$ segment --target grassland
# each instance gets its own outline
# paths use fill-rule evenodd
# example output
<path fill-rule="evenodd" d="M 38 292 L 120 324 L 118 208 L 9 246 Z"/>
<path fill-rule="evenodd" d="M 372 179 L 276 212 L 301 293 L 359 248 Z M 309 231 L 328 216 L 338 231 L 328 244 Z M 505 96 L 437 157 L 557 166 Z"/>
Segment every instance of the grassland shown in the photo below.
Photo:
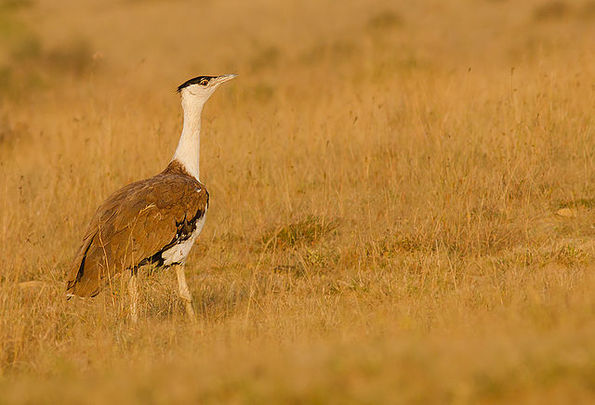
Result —
<path fill-rule="evenodd" d="M 595 398 L 595 7 L 594 1 L 313 1 L 39 1 L 2 1 L 0 17 L 0 403 L 166 403 L 170 402 L 293 403 L 587 403 Z M 63 279 L 88 221 L 98 203 L 121 185 L 159 172 L 172 156 L 181 127 L 181 113 L 175 87 L 187 78 L 204 73 L 239 73 L 239 77 L 214 95 L 204 111 L 201 172 L 211 194 L 210 216 L 187 265 L 188 281 L 196 301 L 198 324 L 188 325 L 175 291 L 175 276 L 167 271 L 141 274 L 141 320 L 134 326 L 126 318 L 126 299 L 117 288 L 89 301 L 65 301 Z"/>

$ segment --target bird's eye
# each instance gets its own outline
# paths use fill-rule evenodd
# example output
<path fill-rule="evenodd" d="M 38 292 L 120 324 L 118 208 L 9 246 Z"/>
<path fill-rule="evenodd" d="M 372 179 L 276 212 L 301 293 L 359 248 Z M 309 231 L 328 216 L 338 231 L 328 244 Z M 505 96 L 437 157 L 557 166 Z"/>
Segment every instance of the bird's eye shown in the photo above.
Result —
<path fill-rule="evenodd" d="M 208 80 L 206 79 L 202 79 L 199 84 L 202 86 L 206 86 L 208 84 Z"/>

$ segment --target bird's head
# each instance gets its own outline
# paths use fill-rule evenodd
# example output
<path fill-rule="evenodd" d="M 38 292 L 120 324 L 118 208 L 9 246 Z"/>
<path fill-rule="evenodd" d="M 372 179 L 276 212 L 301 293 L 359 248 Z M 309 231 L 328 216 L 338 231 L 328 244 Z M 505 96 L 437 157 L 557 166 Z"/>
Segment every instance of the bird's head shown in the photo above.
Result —
<path fill-rule="evenodd" d="M 234 74 L 225 74 L 227 75 L 213 76 L 199 76 L 188 80 L 182 84 L 177 88 L 177 92 L 181 94 L 183 100 L 191 103 L 203 105 L 220 85 L 238 76 Z"/>

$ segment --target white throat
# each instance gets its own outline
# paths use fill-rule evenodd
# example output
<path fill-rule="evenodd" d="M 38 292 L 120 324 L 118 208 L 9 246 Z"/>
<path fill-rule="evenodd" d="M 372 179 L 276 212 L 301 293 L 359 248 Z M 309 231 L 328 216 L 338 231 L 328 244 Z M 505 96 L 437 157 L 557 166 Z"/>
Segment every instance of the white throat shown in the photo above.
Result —
<path fill-rule="evenodd" d="M 172 160 L 177 160 L 182 164 L 189 174 L 199 180 L 200 135 L 201 125 L 201 115 L 204 104 L 206 100 L 196 98 L 182 94 L 182 105 L 184 113 L 182 133 L 176 150 Z"/>

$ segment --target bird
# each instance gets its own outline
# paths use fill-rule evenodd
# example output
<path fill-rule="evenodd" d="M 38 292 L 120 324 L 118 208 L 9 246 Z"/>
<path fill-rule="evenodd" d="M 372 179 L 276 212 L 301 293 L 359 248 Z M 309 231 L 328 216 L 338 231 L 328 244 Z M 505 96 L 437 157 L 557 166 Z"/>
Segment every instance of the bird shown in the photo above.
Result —
<path fill-rule="evenodd" d="M 183 127 L 175 153 L 166 168 L 155 176 L 126 185 L 111 195 L 98 207 L 87 228 L 66 279 L 66 297 L 96 297 L 117 275 L 128 274 L 128 290 L 130 297 L 130 316 L 133 322 L 137 322 L 137 272 L 142 266 L 149 265 L 165 268 L 175 267 L 178 283 L 178 294 L 184 303 L 188 318 L 194 322 L 193 298 L 186 281 L 185 264 L 192 247 L 204 226 L 209 205 L 209 194 L 206 187 L 199 179 L 199 159 L 202 110 L 206 102 L 219 86 L 237 76 L 232 74 L 214 76 L 200 76 L 187 80 L 176 88 L 180 95 L 183 112 Z"/>

